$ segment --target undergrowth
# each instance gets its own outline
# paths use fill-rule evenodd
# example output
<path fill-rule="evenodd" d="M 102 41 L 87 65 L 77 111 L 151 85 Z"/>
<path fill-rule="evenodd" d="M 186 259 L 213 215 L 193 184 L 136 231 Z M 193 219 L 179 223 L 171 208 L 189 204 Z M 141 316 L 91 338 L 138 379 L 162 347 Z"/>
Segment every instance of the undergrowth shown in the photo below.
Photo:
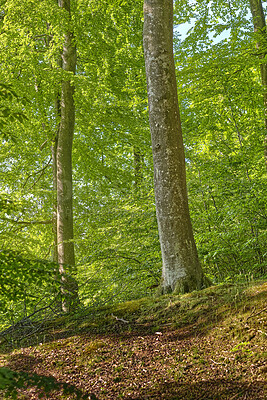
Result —
<path fill-rule="evenodd" d="M 42 379 L 37 378 L 32 363 L 38 353 L 40 358 L 49 360 L 50 370 L 54 370 L 56 375 L 67 375 L 75 377 L 70 380 L 70 386 L 62 384 L 61 380 L 46 381 L 46 391 L 53 390 L 60 390 L 60 385 L 69 395 L 86 396 L 80 390 L 80 386 L 85 390 L 75 374 L 87 371 L 89 382 L 95 374 L 103 375 L 109 362 L 109 367 L 114 369 L 107 375 L 113 378 L 113 397 L 120 398 L 117 392 L 130 377 L 125 375 L 136 352 L 132 344 L 134 338 L 147 342 L 143 352 L 150 348 L 150 341 L 154 338 L 152 343 L 166 337 L 176 337 L 175 341 L 171 340 L 173 353 L 178 355 L 177 361 L 172 361 L 166 371 L 172 382 L 183 382 L 187 377 L 186 373 L 188 368 L 194 368 L 194 374 L 207 377 L 207 373 L 213 374 L 212 363 L 217 367 L 223 365 L 234 380 L 241 367 L 248 368 L 259 365 L 263 374 L 267 371 L 264 369 L 266 352 L 266 301 L 267 283 L 260 281 L 255 283 L 237 285 L 227 284 L 210 287 L 201 291 L 183 295 L 167 295 L 159 297 L 149 297 L 95 309 L 83 307 L 73 314 L 59 317 L 45 326 L 41 333 L 29 335 L 21 340 L 8 336 L 1 343 L 0 365 L 5 376 L 11 379 L 8 387 L 10 393 L 13 378 L 29 380 L 29 385 L 40 387 L 35 396 L 42 392 Z M 140 371 L 155 367 L 148 366 L 152 356 L 154 359 L 153 363 L 166 363 L 165 356 L 160 348 L 157 353 L 149 354 Z M 103 392 L 99 389 L 103 399 L 109 399 L 109 389 Z M 157 388 L 159 377 L 155 378 L 154 386 Z M 48 398 L 62 399 L 65 397 L 54 397 L 50 394 Z M 226 398 L 223 394 L 215 399 Z M 33 374 L 27 370 L 27 363 Z M 118 344 L 113 348 L 113 342 Z M 126 399 L 136 397 L 121 397 Z M 24 358 L 24 365 L 20 362 Z M 97 398 L 88 396 L 83 398 Z M 28 397 L 32 399 L 39 397 Z M 172 397 L 178 399 L 183 397 Z"/>

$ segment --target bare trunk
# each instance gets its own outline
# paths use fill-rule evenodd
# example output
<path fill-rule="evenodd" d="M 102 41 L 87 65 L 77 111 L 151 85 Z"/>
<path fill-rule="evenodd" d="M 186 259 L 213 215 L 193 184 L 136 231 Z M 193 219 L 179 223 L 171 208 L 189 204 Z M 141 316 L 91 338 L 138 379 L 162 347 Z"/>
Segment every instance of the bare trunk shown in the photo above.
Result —
<path fill-rule="evenodd" d="M 75 266 L 75 262 L 73 232 L 73 206 L 72 183 L 72 148 L 75 119 L 74 90 L 74 86 L 69 77 L 65 77 L 62 83 L 60 102 L 60 121 L 57 142 L 57 231 L 58 253 L 58 262 L 60 266 L 60 272 L 62 276 L 64 300 L 63 303 L 63 310 L 68 311 L 75 306 L 78 300 L 77 284 L 73 278 L 66 276 L 65 265 Z M 75 74 L 76 66 L 76 49 L 71 32 L 66 32 L 62 55 L 62 66 L 63 70 Z M 63 8 L 70 14 L 70 0 L 59 0 L 59 6 Z"/>
<path fill-rule="evenodd" d="M 53 142 L 51 148 L 52 152 L 53 168 L 53 215 L 52 220 L 53 240 L 53 261 L 58 264 L 58 252 L 57 231 L 57 137 L 56 137 Z"/>
<path fill-rule="evenodd" d="M 250 6 L 251 12 L 253 19 L 254 30 L 258 35 L 258 40 L 257 47 L 259 51 L 259 56 L 262 60 L 266 57 L 267 53 L 267 41 L 266 22 L 261 0 L 250 0 Z M 265 161 L 266 169 L 267 167 L 267 63 L 262 61 L 261 66 L 261 77 L 263 89 L 264 114 L 265 122 L 264 152 Z"/>
<path fill-rule="evenodd" d="M 175 291 L 180 292 L 186 292 L 204 287 L 207 281 L 203 274 L 198 257 L 189 214 L 186 180 L 184 151 L 178 102 L 173 50 L 173 0 L 144 0 L 144 33 L 143 33 L 148 95 L 150 128 L 151 132 L 154 169 L 154 183 L 157 217 L 163 264 L 163 281 L 162 286 L 163 292 Z"/>
<path fill-rule="evenodd" d="M 57 226 L 57 154 L 58 140 L 59 124 L 57 121 L 55 136 L 53 140 L 51 148 L 53 164 L 53 216 L 52 220 L 53 238 L 53 261 L 58 264 L 58 249 Z M 54 106 L 55 110 L 55 118 L 60 120 L 60 113 L 61 115 L 60 106 L 60 94 L 57 92 Z M 62 67 L 61 62 L 59 67 Z"/>
<path fill-rule="evenodd" d="M 142 168 L 143 162 L 143 157 L 140 150 L 137 146 L 134 146 L 133 150 L 134 156 L 134 179 L 135 177 L 134 183 L 136 194 L 139 196 L 143 178 Z"/>

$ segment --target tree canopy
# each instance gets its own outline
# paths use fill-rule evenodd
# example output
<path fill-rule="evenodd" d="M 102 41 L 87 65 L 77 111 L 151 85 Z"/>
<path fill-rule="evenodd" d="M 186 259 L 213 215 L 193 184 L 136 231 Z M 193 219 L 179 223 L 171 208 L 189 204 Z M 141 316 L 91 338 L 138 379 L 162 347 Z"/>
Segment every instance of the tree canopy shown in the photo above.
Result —
<path fill-rule="evenodd" d="M 0 316 L 0 324 L 5 324 L 12 319 L 31 312 L 37 304 L 45 304 L 47 296 L 57 297 L 59 289 L 54 257 L 53 217 L 55 194 L 53 183 L 53 159 L 51 150 L 61 117 L 55 106 L 63 80 L 74 86 L 75 122 L 72 153 L 74 244 L 76 260 L 76 269 L 66 265 L 66 275 L 73 274 L 78 283 L 81 303 L 88 305 L 142 297 L 151 293 L 154 287 L 160 284 L 162 266 L 154 198 L 152 153 L 149 126 L 145 67 L 142 42 L 143 20 L 143 0 L 71 0 L 70 15 L 53 0 L 1 0 L 0 5 L 0 161 L 0 251 L 0 277 L 3 284 L 0 289 L 0 302 L 5 303 L 5 313 Z M 266 192 L 265 139 L 266 135 L 264 94 L 266 89 L 261 79 L 261 69 L 266 60 L 266 45 L 263 40 L 264 57 L 259 57 L 259 32 L 255 31 L 248 1 L 238 0 L 228 3 L 218 0 L 210 2 L 179 0 L 174 3 L 174 56 L 185 153 L 189 207 L 199 258 L 206 276 L 216 283 L 227 280 L 248 279 L 266 274 Z M 59 61 L 67 32 L 73 32 L 72 44 L 77 50 L 76 73 L 62 69 Z M 181 35 L 185 23 L 192 25 L 187 33 Z"/>

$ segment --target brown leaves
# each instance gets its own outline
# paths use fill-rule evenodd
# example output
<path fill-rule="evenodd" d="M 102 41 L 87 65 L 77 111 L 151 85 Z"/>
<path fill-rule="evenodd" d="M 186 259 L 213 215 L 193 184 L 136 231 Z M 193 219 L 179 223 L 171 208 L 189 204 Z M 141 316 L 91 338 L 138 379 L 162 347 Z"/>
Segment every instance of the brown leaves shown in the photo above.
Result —
<path fill-rule="evenodd" d="M 100 333 L 85 332 L 62 339 L 51 341 L 37 347 L 20 349 L 7 356 L 1 355 L 0 363 L 13 370 L 55 377 L 56 382 L 65 382 L 88 393 L 88 399 L 111 400 L 156 400 L 161 399 L 176 400 L 229 400 L 240 399 L 261 400 L 265 399 L 266 363 L 267 349 L 265 337 L 261 332 L 265 332 L 266 314 L 259 311 L 264 308 L 264 299 L 259 296 L 258 300 L 254 297 L 250 300 L 255 308 L 252 314 L 250 307 L 240 304 L 240 309 L 219 308 L 221 317 L 214 320 L 213 311 L 218 316 L 213 301 L 213 309 L 209 311 L 210 321 L 215 320 L 206 330 L 198 320 L 207 316 L 207 309 L 203 307 L 203 313 L 196 307 L 191 309 L 197 314 L 197 318 L 190 318 L 180 327 L 175 327 L 175 323 L 169 324 L 169 321 L 175 322 L 175 318 L 179 321 L 182 315 L 186 315 L 186 309 L 166 309 L 166 303 L 157 304 L 159 313 L 148 312 L 144 307 L 143 315 L 135 316 L 135 320 L 127 324 L 112 318 L 114 330 L 110 324 Z M 29 400 L 38 399 L 37 389 L 34 387 L 20 391 Z M 43 399 L 57 400 L 63 398 L 60 391 L 56 391 Z M 130 316 L 126 312 L 119 316 L 128 321 Z M 123 325 L 122 331 L 117 324 Z M 76 398 L 68 395 L 69 400 Z"/>

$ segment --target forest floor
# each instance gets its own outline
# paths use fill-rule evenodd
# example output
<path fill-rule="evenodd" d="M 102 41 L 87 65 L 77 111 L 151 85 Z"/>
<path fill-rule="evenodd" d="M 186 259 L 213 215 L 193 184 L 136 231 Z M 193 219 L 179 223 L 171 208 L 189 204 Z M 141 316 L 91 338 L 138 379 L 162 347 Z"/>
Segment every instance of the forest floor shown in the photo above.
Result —
<path fill-rule="evenodd" d="M 267 398 L 267 301 L 267 282 L 255 282 L 248 285 L 221 285 L 211 287 L 202 291 L 180 296 L 167 295 L 157 298 L 149 297 L 112 306 L 106 306 L 96 310 L 85 310 L 69 317 L 62 317 L 50 324 L 37 338 L 38 344 L 31 343 L 9 350 L 3 347 L 0 351 L 0 365 L 16 371 L 23 371 L 40 376 L 53 376 L 55 381 L 75 386 L 87 394 L 85 398 L 95 400 L 148 400 L 152 399 L 215 400 L 258 400 Z M 20 389 L 18 399 L 38 399 L 38 390 L 35 386 Z M 43 397 L 45 399 L 74 399 L 75 395 L 65 394 L 61 391 L 54 391 Z"/>

